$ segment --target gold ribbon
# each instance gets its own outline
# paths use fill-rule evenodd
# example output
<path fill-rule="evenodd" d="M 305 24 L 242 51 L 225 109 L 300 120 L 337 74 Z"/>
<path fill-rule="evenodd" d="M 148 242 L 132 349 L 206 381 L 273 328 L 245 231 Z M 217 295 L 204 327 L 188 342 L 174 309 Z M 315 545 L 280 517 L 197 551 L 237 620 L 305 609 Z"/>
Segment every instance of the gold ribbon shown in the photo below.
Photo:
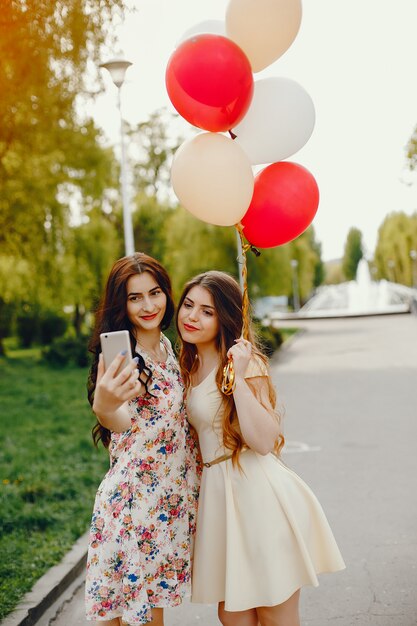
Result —
<path fill-rule="evenodd" d="M 247 340 L 249 337 L 250 320 L 249 315 L 249 300 L 247 284 L 247 265 L 246 252 L 252 249 L 257 256 L 260 253 L 250 244 L 244 242 L 242 225 L 240 223 L 235 225 L 241 241 L 242 253 L 242 267 L 241 271 L 242 275 L 243 290 L 242 299 L 242 316 L 243 320 L 242 329 L 242 337 Z M 235 386 L 235 374 L 233 364 L 233 360 L 229 359 L 227 364 L 223 367 L 223 377 L 221 389 L 225 395 L 230 395 L 233 393 Z"/>

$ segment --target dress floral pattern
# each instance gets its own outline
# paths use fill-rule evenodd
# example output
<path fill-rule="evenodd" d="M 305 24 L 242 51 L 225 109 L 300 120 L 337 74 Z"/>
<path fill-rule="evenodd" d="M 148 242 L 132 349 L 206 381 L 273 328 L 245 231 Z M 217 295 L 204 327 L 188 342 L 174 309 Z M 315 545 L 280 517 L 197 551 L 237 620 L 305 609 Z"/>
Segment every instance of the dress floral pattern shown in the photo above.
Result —
<path fill-rule="evenodd" d="M 194 534 L 198 496 L 198 478 L 200 471 L 197 446 L 190 432 L 186 417 L 184 402 L 184 389 L 177 362 L 167 339 L 161 336 L 168 355 L 166 362 L 155 362 L 148 353 L 141 353 L 153 372 L 149 390 L 153 396 L 141 396 L 130 402 L 131 428 L 123 433 L 112 433 L 110 448 L 111 466 L 97 492 L 91 526 L 86 585 L 86 612 L 88 620 L 109 620 L 119 616 L 128 624 L 142 624 L 151 620 L 151 608 L 179 605 L 184 597 L 190 594 L 192 538 Z"/>

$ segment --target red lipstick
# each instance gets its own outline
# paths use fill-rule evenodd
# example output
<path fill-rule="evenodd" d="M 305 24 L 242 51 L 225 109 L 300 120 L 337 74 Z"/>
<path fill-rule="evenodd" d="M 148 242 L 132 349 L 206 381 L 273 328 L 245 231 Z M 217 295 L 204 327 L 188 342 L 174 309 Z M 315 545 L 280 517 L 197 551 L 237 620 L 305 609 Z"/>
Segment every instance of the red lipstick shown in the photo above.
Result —
<path fill-rule="evenodd" d="M 190 325 L 186 324 L 184 324 L 184 329 L 188 331 L 195 331 L 199 330 L 199 329 Z"/>

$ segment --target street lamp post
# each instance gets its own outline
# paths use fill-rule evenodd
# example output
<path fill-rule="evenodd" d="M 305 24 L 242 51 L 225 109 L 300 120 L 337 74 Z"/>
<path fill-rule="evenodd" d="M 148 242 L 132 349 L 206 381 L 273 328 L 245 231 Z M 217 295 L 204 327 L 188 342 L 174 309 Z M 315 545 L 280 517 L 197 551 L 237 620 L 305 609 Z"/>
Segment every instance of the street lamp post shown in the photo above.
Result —
<path fill-rule="evenodd" d="M 299 288 L 298 285 L 298 272 L 297 274 L 298 266 L 298 262 L 296 259 L 292 259 L 291 264 L 293 276 L 292 275 L 293 281 L 293 302 L 294 312 L 298 312 L 300 308 Z"/>
<path fill-rule="evenodd" d="M 104 63 L 100 64 L 99 68 L 104 68 L 109 71 L 111 77 L 118 91 L 118 106 L 120 121 L 121 157 L 121 166 L 120 179 L 122 200 L 123 216 L 125 251 L 126 256 L 130 256 L 135 252 L 132 219 L 128 196 L 126 174 L 126 154 L 124 136 L 123 121 L 121 105 L 121 88 L 124 82 L 126 71 L 133 63 L 122 59 L 113 59 Z"/>

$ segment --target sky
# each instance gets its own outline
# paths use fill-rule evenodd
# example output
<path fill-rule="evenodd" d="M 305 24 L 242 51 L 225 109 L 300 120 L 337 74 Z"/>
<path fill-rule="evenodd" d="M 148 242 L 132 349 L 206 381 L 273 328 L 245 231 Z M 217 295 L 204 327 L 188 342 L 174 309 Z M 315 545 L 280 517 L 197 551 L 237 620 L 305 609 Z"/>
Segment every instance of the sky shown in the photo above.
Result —
<path fill-rule="evenodd" d="M 349 228 L 354 227 L 361 229 L 367 257 L 372 258 L 377 239 L 377 232 L 386 215 L 396 210 L 410 214 L 417 210 L 417 176 L 407 170 L 405 147 L 417 123 L 417 49 L 416 44 L 417 0 L 304 0 L 301 27 L 292 45 L 278 60 L 254 76 L 255 80 L 271 76 L 288 77 L 300 83 L 312 97 L 316 113 L 316 121 L 312 136 L 304 147 L 287 160 L 304 165 L 313 174 L 320 188 L 320 206 L 313 222 L 317 238 L 322 243 L 322 256 L 325 261 L 341 257 Z M 121 49 L 107 52 L 110 58 L 120 51 L 131 62 L 122 91 L 123 116 L 131 123 L 144 122 L 154 110 L 163 107 L 175 112 L 165 90 L 165 71 L 168 60 L 185 31 L 199 22 L 212 19 L 224 20 L 228 0 L 132 0 L 138 10 L 116 29 Z M 119 120 L 116 107 L 116 89 L 104 72 L 105 92 L 99 96 L 90 110 L 111 141 L 117 142 Z M 186 133 L 190 125 L 184 120 L 183 127 Z"/>

